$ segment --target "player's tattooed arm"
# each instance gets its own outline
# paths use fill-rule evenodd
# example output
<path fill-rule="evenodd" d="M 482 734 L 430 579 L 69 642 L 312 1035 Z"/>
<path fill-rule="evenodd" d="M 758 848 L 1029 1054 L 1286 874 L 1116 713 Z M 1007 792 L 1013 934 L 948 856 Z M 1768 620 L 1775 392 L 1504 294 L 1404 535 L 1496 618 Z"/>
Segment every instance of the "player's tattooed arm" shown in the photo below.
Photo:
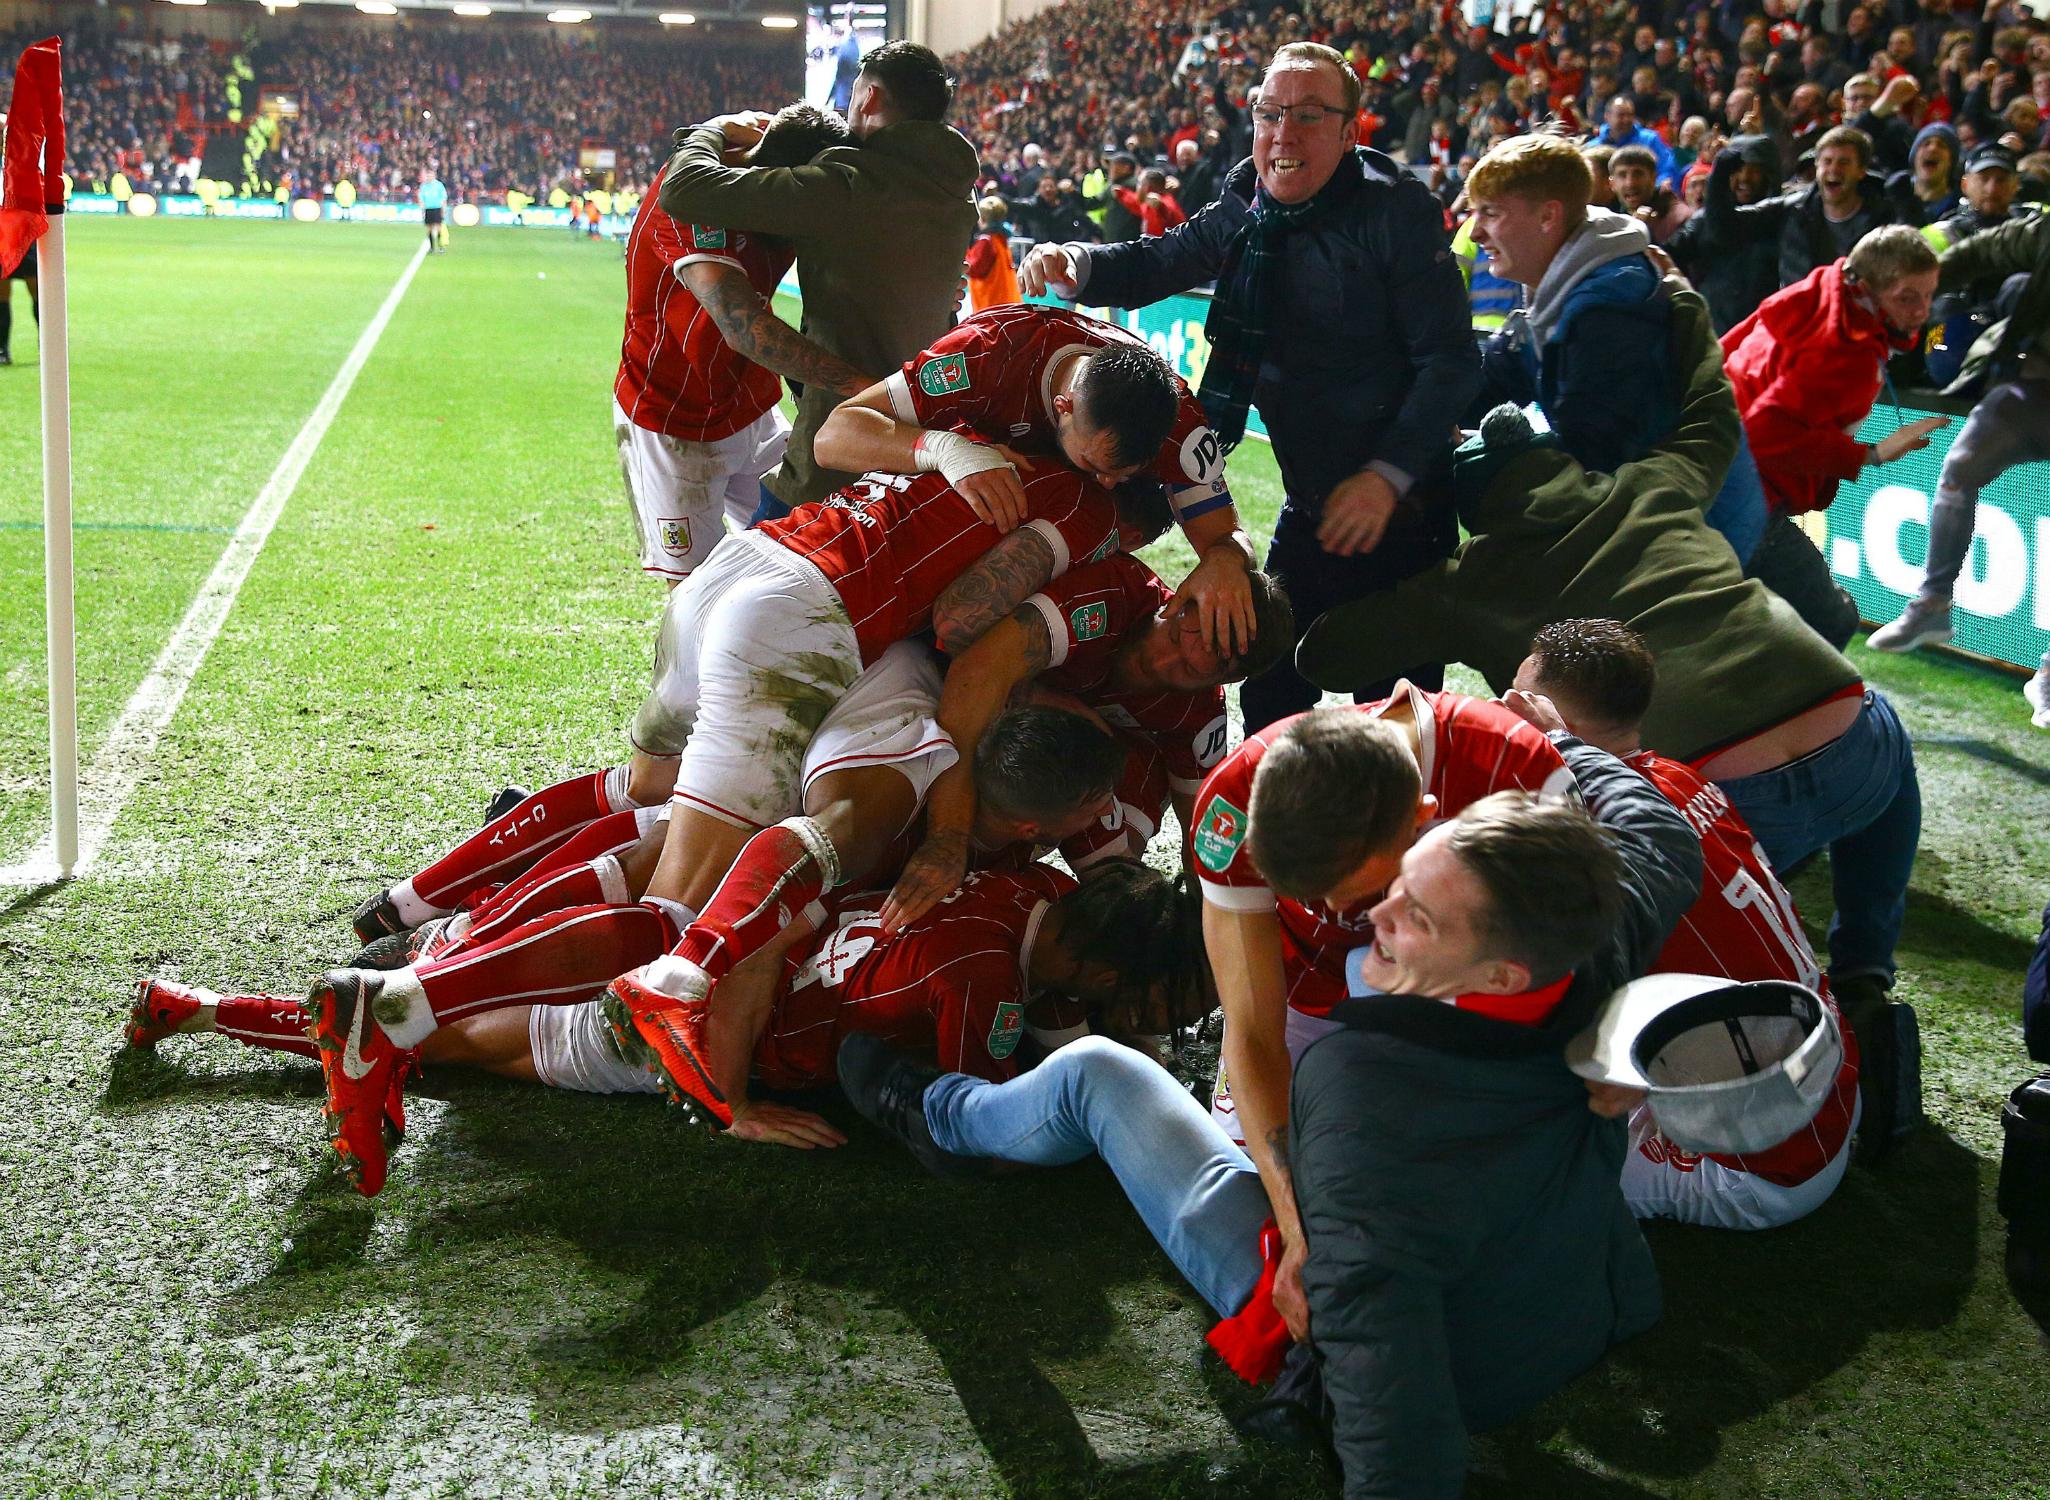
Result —
<path fill-rule="evenodd" d="M 1052 662 L 1051 627 L 1038 607 L 1026 602 L 949 663 L 935 717 L 956 748 L 957 761 L 935 781 L 927 797 L 925 840 L 904 868 L 882 911 L 885 929 L 893 931 L 917 919 L 957 888 L 965 877 L 977 809 L 973 769 L 981 737 L 1009 705 L 1015 688 L 1032 680 Z"/>
<path fill-rule="evenodd" d="M 950 656 L 959 656 L 994 625 L 1012 615 L 1029 597 L 1051 581 L 1055 573 L 1055 557 L 1051 544 L 1032 527 L 1021 527 L 1005 536 L 941 593 L 934 606 L 933 621 L 938 646 Z"/>
<path fill-rule="evenodd" d="M 701 261 L 678 267 L 677 275 L 713 319 L 727 345 L 745 357 L 780 376 L 803 385 L 822 387 L 848 397 L 870 386 L 869 378 L 789 325 L 777 315 L 741 272 L 730 265 Z"/>

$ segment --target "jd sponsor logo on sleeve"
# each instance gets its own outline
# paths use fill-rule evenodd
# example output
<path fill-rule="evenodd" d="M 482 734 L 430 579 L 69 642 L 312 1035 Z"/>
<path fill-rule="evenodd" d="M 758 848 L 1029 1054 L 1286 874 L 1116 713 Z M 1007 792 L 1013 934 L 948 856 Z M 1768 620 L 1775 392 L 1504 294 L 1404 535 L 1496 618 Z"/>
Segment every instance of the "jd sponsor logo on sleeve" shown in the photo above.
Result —
<path fill-rule="evenodd" d="M 674 556 L 682 556 L 690 551 L 691 544 L 690 527 L 688 518 L 664 519 L 660 522 L 661 543 L 665 551 Z"/>
<path fill-rule="evenodd" d="M 1071 611 L 1070 620 L 1073 636 L 1078 643 L 1102 637 L 1107 629 L 1107 604 L 1099 601 L 1080 606 Z"/>
<path fill-rule="evenodd" d="M 1246 837 L 1247 821 L 1245 812 L 1220 796 L 1212 802 L 1195 835 L 1194 844 L 1199 861 L 1212 872 L 1221 872 L 1229 866 Z"/>
<path fill-rule="evenodd" d="M 938 397 L 960 392 L 969 388 L 970 383 L 963 356 L 951 354 L 928 361 L 920 370 L 918 376 L 920 387 L 928 395 Z"/>
<path fill-rule="evenodd" d="M 728 246 L 728 238 L 725 230 L 703 226 L 692 226 L 691 237 L 693 247 L 699 250 L 725 250 Z"/>
<path fill-rule="evenodd" d="M 999 1060 L 1007 1059 L 1015 1050 L 1023 1033 L 1023 1004 L 1019 1002 L 999 1002 L 988 1037 L 988 1051 L 992 1058 Z"/>

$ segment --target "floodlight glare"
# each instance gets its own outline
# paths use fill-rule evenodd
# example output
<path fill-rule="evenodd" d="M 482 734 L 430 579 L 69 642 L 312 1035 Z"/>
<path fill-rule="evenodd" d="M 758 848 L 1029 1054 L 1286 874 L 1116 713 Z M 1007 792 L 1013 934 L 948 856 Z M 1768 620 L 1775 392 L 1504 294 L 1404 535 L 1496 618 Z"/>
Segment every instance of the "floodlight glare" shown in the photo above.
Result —
<path fill-rule="evenodd" d="M 793 29 L 799 24 L 798 19 L 794 17 L 777 15 L 762 16 L 760 23 L 763 27 L 771 29 Z"/>
<path fill-rule="evenodd" d="M 664 12 L 657 17 L 660 23 L 667 26 L 685 26 L 695 24 L 697 18 L 694 14 L 683 12 Z"/>
<path fill-rule="evenodd" d="M 470 0 L 464 0 L 451 8 L 456 16 L 475 18 L 487 17 L 493 14 L 492 7 L 486 4 L 474 3 Z"/>
<path fill-rule="evenodd" d="M 397 14 L 397 7 L 389 0 L 356 0 L 356 8 L 362 13 L 371 15 L 390 16 Z"/>
<path fill-rule="evenodd" d="M 546 19 L 550 22 L 560 24 L 579 24 L 591 19 L 591 11 L 579 9 L 559 9 L 548 13 Z"/>

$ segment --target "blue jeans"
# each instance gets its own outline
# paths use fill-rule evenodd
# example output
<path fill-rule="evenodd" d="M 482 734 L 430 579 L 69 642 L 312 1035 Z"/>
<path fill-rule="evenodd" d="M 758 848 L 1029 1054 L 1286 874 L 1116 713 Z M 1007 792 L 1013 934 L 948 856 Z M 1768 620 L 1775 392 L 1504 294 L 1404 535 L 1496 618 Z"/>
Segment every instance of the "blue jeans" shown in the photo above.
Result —
<path fill-rule="evenodd" d="M 1718 493 L 1705 515 L 1705 523 L 1725 536 L 1741 564 L 1748 567 L 1763 536 L 1768 519 L 1768 507 L 1760 476 L 1746 439 L 1740 426 L 1738 448 Z"/>
<path fill-rule="evenodd" d="M 1245 1305 L 1260 1277 L 1259 1231 L 1271 1210 L 1253 1165 L 1173 1076 L 1150 1058 L 1101 1037 L 1086 1037 L 1060 1048 L 1032 1071 L 1001 1085 L 950 1072 L 930 1085 L 923 1099 L 927 1124 L 938 1146 L 958 1154 L 1054 1167 L 1101 1154 L 1152 1235 L 1185 1277 L 1221 1317 L 1235 1314 Z"/>
<path fill-rule="evenodd" d="M 1907 886 L 1919 841 L 1921 802 L 1910 740 L 1894 711 L 1879 692 L 1867 689 L 1861 714 L 1840 738 L 1812 754 L 1771 771 L 1718 783 L 1778 870 L 1784 871 L 1826 846 L 1830 850 L 1835 910 L 1828 932 L 1829 968 L 1833 980 L 1874 973 L 1890 982 L 1895 972 L 1894 951 L 1903 924 Z"/>

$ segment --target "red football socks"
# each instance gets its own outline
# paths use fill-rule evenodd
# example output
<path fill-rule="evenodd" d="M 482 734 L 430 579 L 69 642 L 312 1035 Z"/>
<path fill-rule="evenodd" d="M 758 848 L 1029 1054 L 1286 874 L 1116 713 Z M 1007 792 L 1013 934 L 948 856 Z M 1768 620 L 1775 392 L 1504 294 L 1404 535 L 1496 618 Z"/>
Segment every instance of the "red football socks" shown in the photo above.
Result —
<path fill-rule="evenodd" d="M 626 809 L 623 769 L 569 779 L 535 793 L 493 821 L 391 893 L 407 920 L 417 922 L 453 910 L 482 886 L 508 881 L 599 818 Z M 416 915 L 406 897 L 423 909 Z"/>
<path fill-rule="evenodd" d="M 493 942 L 449 958 L 420 964 L 414 971 L 438 1025 L 466 1016 L 519 1004 L 573 1004 L 595 997 L 611 980 L 662 955 L 677 936 L 675 920 L 657 906 L 651 905 L 594 905 L 555 912 L 519 926 Z"/>
<path fill-rule="evenodd" d="M 594 868 L 594 862 L 630 851 L 640 841 L 642 809 L 630 809 L 600 818 L 538 860 L 527 872 L 471 910 L 461 944 L 464 951 L 476 948 L 539 916 L 571 907 L 630 901 L 632 896 L 606 879 L 604 872 Z"/>
<path fill-rule="evenodd" d="M 827 868 L 824 861 L 833 861 L 832 847 L 811 820 L 792 820 L 762 830 L 746 844 L 699 916 L 691 922 L 674 951 L 717 982 L 743 960 L 765 946 L 830 885 L 839 871 Z"/>
<path fill-rule="evenodd" d="M 215 1007 L 215 1030 L 248 1046 L 317 1058 L 319 1050 L 306 1032 L 312 1018 L 297 998 L 259 994 L 222 996 Z"/>

